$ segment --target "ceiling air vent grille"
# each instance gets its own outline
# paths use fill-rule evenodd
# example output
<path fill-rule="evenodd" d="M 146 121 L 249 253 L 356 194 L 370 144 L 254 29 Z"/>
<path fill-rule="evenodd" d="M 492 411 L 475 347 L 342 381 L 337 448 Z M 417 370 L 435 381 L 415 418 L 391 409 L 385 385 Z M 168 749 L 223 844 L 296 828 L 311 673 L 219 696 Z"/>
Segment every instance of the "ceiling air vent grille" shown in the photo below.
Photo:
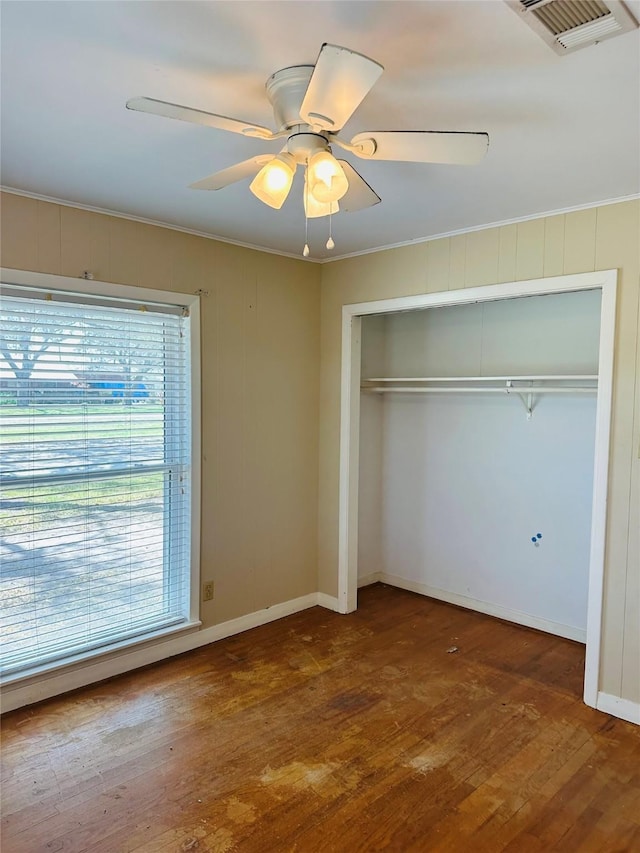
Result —
<path fill-rule="evenodd" d="M 536 8 L 531 3 L 527 6 L 540 21 L 556 36 L 582 25 L 590 23 L 610 14 L 609 10 L 601 0 L 553 0 Z"/>
<path fill-rule="evenodd" d="M 638 26 L 636 21 L 620 0 L 539 0 L 506 0 L 507 4 L 513 8 L 538 35 L 558 53 L 563 54 L 575 49 L 595 44 L 602 40 L 628 31 Z"/>

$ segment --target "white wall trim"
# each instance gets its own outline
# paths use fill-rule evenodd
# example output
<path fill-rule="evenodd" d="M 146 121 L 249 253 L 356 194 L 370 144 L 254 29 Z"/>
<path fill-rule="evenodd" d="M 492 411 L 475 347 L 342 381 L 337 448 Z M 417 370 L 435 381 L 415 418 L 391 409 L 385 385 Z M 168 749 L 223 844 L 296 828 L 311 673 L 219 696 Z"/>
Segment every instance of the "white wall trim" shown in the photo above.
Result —
<path fill-rule="evenodd" d="M 608 497 L 608 483 L 610 448 L 610 433 L 612 408 L 615 340 L 617 277 L 614 273 L 607 283 L 603 283 L 602 292 L 599 349 L 598 386 L 596 416 L 593 493 L 587 609 L 587 636 L 584 683 L 584 701 L 592 707 L 596 707 L 599 685 L 603 612 L 605 553 Z"/>
<path fill-rule="evenodd" d="M 64 293 L 113 297 L 142 304 L 156 302 L 165 305 L 175 305 L 188 307 L 190 312 L 197 309 L 200 299 L 198 295 L 174 291 L 153 289 L 135 285 L 125 285 L 97 280 L 71 277 L 2 267 L 0 271 L 0 280 L 2 284 L 13 285 L 40 290 L 49 290 Z"/>
<path fill-rule="evenodd" d="M 599 692 L 598 694 L 596 708 L 601 711 L 607 713 L 636 725 L 640 725 L 640 703 L 633 702 L 607 693 Z"/>
<path fill-rule="evenodd" d="M 610 431 L 613 379 L 617 269 L 596 272 L 561 276 L 385 299 L 344 305 L 342 313 L 342 340 L 339 487 L 338 554 L 338 578 L 339 600 L 351 604 L 357 597 L 357 573 L 358 533 L 357 498 L 359 482 L 359 462 L 357 448 L 360 413 L 360 394 L 355 392 L 360 382 L 360 324 L 355 321 L 364 316 L 417 309 L 458 305 L 526 296 L 534 296 L 601 288 L 602 298 L 600 336 L 599 387 L 597 401 L 593 504 L 589 581 L 584 698 L 586 704 L 596 708 L 599 683 L 603 601 Z"/>
<path fill-rule="evenodd" d="M 383 583 L 413 592 L 441 601 L 509 621 L 582 643 L 586 642 L 586 631 L 580 628 L 559 623 L 527 613 L 438 588 L 419 582 L 406 579 L 395 575 L 381 572 L 379 580 Z"/>
<path fill-rule="evenodd" d="M 189 304 L 190 319 L 189 330 L 190 360 L 190 386 L 191 430 L 190 434 L 191 450 L 190 507 L 189 531 L 190 537 L 190 619 L 194 621 L 200 619 L 201 560 L 201 523 L 202 501 L 201 495 L 202 473 L 202 455 L 201 432 L 202 427 L 201 404 L 201 335 L 200 298 Z"/>
<path fill-rule="evenodd" d="M 322 607 L 329 610 L 340 613 L 339 602 L 337 598 L 324 593 L 319 592 L 315 595 L 317 595 L 317 604 Z"/>
<path fill-rule="evenodd" d="M 322 259 L 309 257 L 305 258 L 298 254 L 276 250 L 240 241 L 158 220 L 151 219 L 95 206 L 71 201 L 5 186 L 0 185 L 0 192 L 44 202 L 126 220 L 179 232 L 260 252 L 277 255 L 311 263 L 323 263 Z"/>
<path fill-rule="evenodd" d="M 614 287 L 617 280 L 617 270 L 605 270 L 595 272 L 567 275 L 466 288 L 456 290 L 442 291 L 349 304 L 343 305 L 343 319 L 349 318 L 426 308 L 442 307 L 500 300 L 521 297 L 544 295 L 602 288 L 613 283 Z"/>
<path fill-rule="evenodd" d="M 354 467 L 357 471 L 359 454 L 359 426 L 361 347 L 361 317 L 343 311 L 342 348 L 341 404 L 340 459 L 352 460 Z M 357 609 L 357 567 L 358 557 L 357 534 L 352 536 L 352 531 L 357 531 L 358 521 L 358 479 L 349 465 L 340 465 L 340 506 L 344 511 L 339 513 L 339 566 L 343 568 L 338 573 L 338 599 L 341 613 L 349 613 Z M 354 411 L 358 412 L 356 417 L 350 416 Z"/>
<path fill-rule="evenodd" d="M 362 588 L 379 582 L 382 580 L 382 572 L 374 572 L 373 573 L 358 576 L 358 580 L 357 584 L 358 588 Z"/>
<path fill-rule="evenodd" d="M 427 236 L 325 258 L 303 258 L 298 254 L 272 249 L 158 220 L 151 219 L 95 206 L 66 200 L 7 186 L 0 185 L 0 192 L 95 213 L 150 225 L 249 249 L 312 263 L 324 264 L 378 252 L 447 238 L 534 220 L 576 212 L 640 199 L 640 193 L 605 199 L 521 216 L 439 233 Z"/>
<path fill-rule="evenodd" d="M 77 663 L 49 674 L 24 678 L 4 687 L 0 696 L 0 714 L 82 687 L 92 684 L 200 647 L 319 605 L 331 610 L 337 610 L 337 600 L 330 596 L 317 593 L 310 594 L 277 604 L 199 631 L 186 632 L 163 641 L 133 648 L 114 654 L 105 654 L 103 658 Z"/>
<path fill-rule="evenodd" d="M 374 253 L 433 241 L 530 221 L 577 212 L 610 205 L 623 203 L 640 199 L 640 192 L 628 195 L 557 209 L 492 222 L 485 224 L 447 231 L 424 237 L 407 240 L 370 249 L 366 249 L 327 258 L 320 259 L 319 263 L 329 263 Z"/>

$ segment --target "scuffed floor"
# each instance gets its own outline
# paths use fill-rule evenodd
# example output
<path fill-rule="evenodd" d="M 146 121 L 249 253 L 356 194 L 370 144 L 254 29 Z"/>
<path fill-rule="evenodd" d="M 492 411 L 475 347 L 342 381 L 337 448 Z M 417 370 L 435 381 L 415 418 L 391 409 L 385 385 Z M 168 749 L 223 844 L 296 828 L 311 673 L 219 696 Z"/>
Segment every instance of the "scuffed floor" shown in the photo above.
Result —
<path fill-rule="evenodd" d="M 372 851 L 564 851 L 640 851 L 640 729 L 585 707 L 581 700 L 584 648 L 580 645 L 378 584 L 361 591 L 359 611 L 346 617 L 315 608 L 154 666 L 5 716 L 3 723 L 3 804 L 2 849 L 10 853 L 122 853 L 294 851 L 298 853 Z"/>

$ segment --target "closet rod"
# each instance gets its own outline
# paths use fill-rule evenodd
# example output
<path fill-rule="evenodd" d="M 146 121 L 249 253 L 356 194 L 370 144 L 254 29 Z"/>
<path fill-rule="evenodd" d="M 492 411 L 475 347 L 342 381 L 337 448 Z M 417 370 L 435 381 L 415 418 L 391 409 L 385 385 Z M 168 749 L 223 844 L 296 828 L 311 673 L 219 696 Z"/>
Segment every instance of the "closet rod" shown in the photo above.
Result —
<path fill-rule="evenodd" d="M 431 377 L 372 377 L 362 381 L 377 383 L 410 382 L 435 382 L 439 383 L 472 382 L 495 382 L 550 381 L 595 381 L 599 378 L 597 374 L 587 375 L 570 374 L 558 375 L 512 375 L 501 376 Z"/>
<path fill-rule="evenodd" d="M 540 394 L 592 394 L 597 393 L 597 388 L 577 387 L 557 387 L 545 386 L 535 387 L 531 386 L 517 388 L 512 386 L 507 388 L 449 387 L 399 387 L 363 387 L 361 391 L 380 394 L 387 393 L 423 393 L 453 393 L 457 394 L 466 393 L 475 393 L 479 394 L 496 393 L 505 395 Z"/>

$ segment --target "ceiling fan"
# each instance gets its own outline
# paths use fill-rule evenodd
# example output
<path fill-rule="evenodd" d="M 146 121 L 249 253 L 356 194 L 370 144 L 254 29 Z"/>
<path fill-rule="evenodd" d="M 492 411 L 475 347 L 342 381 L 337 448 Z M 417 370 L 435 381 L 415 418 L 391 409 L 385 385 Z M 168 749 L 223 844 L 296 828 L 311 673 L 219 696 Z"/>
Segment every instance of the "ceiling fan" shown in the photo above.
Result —
<path fill-rule="evenodd" d="M 362 159 L 447 164 L 476 164 L 485 155 L 489 142 L 488 134 L 480 132 L 404 131 L 367 131 L 358 133 L 350 140 L 341 139 L 339 133 L 384 71 L 379 63 L 361 54 L 340 46 L 324 43 L 315 64 L 289 67 L 275 72 L 266 82 L 267 96 L 273 107 L 277 130 L 208 112 L 146 97 L 131 98 L 126 105 L 128 109 L 199 124 L 267 141 L 286 139 L 284 146 L 278 154 L 261 154 L 217 172 L 191 185 L 192 189 L 219 190 L 242 179 L 253 178 L 249 189 L 266 204 L 279 210 L 288 196 L 297 165 L 305 167 L 304 209 L 307 218 L 326 216 L 342 211 L 356 211 L 379 203 L 381 199 L 348 161 L 334 158 L 331 147 L 336 146 Z M 331 235 L 326 248 L 334 248 Z M 306 243 L 303 255 L 308 256 L 309 250 Z"/>

